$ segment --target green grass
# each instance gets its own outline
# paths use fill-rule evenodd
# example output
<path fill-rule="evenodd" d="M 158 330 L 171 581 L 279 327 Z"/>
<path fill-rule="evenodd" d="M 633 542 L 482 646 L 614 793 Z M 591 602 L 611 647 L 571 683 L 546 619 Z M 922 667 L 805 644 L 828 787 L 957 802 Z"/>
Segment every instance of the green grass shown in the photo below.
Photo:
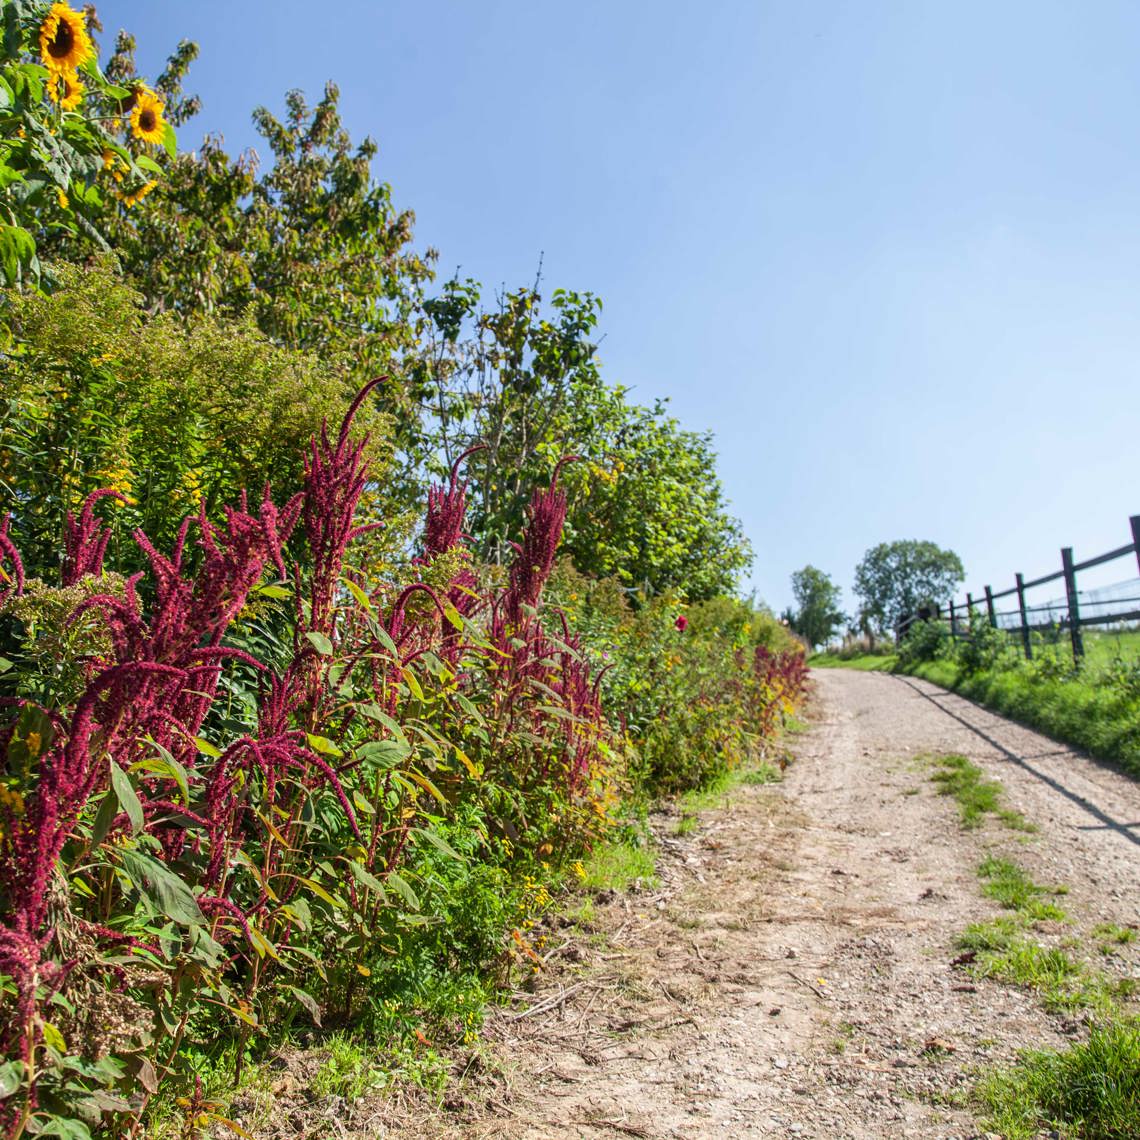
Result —
<path fill-rule="evenodd" d="M 764 785 L 779 782 L 781 774 L 777 767 L 762 761 L 754 765 L 736 768 L 721 772 L 709 783 L 701 788 L 691 790 L 680 796 L 677 802 L 681 815 L 674 829 L 674 834 L 681 836 L 691 833 L 698 825 L 700 812 L 724 805 L 728 796 L 735 787 Z"/>
<path fill-rule="evenodd" d="M 844 668 L 862 671 L 873 671 L 892 672 L 897 664 L 897 656 L 893 654 L 864 654 L 845 659 L 831 653 L 818 653 L 807 659 L 810 668 Z"/>
<path fill-rule="evenodd" d="M 1112 923 L 1102 923 L 1095 927 L 1092 932 L 1093 936 L 1101 942 L 1104 949 L 1108 949 L 1115 945 L 1121 945 L 1135 942 L 1138 936 L 1136 928 Z"/>
<path fill-rule="evenodd" d="M 1033 882 L 1021 867 L 1007 859 L 991 856 L 986 858 L 978 868 L 978 875 L 983 881 L 982 892 L 1005 908 L 1020 912 L 1033 921 L 1063 921 L 1066 917 L 1065 912 L 1055 904 L 1042 901 L 1041 896 L 1048 893 L 1057 893 L 1055 889 L 1047 888 Z"/>
<path fill-rule="evenodd" d="M 1016 1066 L 985 1078 L 974 1093 L 987 1127 L 1002 1134 L 1008 1140 L 1029 1140 L 1043 1129 L 1053 1129 L 1063 1137 L 1085 1140 L 1123 1140 L 1140 1136 L 1140 1021 L 1128 1019 L 1093 1026 L 1087 1041 L 1063 1050 L 1036 1050 L 1025 1053 Z"/>
<path fill-rule="evenodd" d="M 585 862 L 582 883 L 587 890 L 597 891 L 609 889 L 621 892 L 628 890 L 633 883 L 639 880 L 646 885 L 656 885 L 654 852 L 648 844 L 626 842 L 604 844 L 596 848 Z"/>
<path fill-rule="evenodd" d="M 1012 828 L 1029 832 L 1037 829 L 1019 813 L 1001 805 L 1002 789 L 1000 783 L 985 778 L 981 769 L 961 754 L 949 754 L 935 759 L 938 769 L 931 778 L 938 784 L 941 793 L 952 796 L 958 803 L 963 828 L 979 827 L 987 815 L 994 815 Z"/>
<path fill-rule="evenodd" d="M 969 967 L 971 975 L 1033 990 L 1043 1008 L 1052 1013 L 1071 1013 L 1078 1010 L 1091 1010 L 1110 1018 L 1117 1010 L 1117 1001 L 1133 997 L 1135 983 L 1130 979 L 1117 980 L 1089 970 L 1059 948 L 1042 946 L 1028 935 L 1028 915 L 1020 912 L 1011 916 L 1003 916 L 968 926 L 956 943 L 961 950 L 974 952 L 978 956 Z"/>

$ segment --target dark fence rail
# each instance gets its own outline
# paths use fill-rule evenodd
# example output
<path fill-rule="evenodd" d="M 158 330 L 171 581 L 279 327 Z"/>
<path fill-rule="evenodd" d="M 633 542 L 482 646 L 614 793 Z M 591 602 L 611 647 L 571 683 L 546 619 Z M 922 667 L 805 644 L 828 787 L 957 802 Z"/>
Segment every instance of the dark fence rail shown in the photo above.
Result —
<path fill-rule="evenodd" d="M 1075 662 L 1084 656 L 1082 628 L 1140 621 L 1140 514 L 1129 518 L 1132 541 L 1111 551 L 1075 562 L 1072 547 L 1061 548 L 1061 569 L 1029 580 L 1018 571 L 1013 586 L 996 592 L 988 583 L 979 597 L 967 592 L 964 601 L 951 600 L 948 607 L 940 607 L 903 618 L 896 627 L 896 639 L 901 641 L 914 622 L 921 620 L 947 621 L 953 637 L 969 637 L 972 623 L 985 617 L 989 624 L 1020 638 L 1026 658 L 1032 658 L 1032 634 L 1068 631 Z M 1111 586 L 1080 591 L 1078 574 L 1125 558 L 1135 559 L 1137 576 Z M 1054 582 L 1063 583 L 1064 596 L 1033 604 L 1027 602 L 1027 592 Z M 1014 608 L 998 607 L 1007 599 L 1015 599 Z"/>

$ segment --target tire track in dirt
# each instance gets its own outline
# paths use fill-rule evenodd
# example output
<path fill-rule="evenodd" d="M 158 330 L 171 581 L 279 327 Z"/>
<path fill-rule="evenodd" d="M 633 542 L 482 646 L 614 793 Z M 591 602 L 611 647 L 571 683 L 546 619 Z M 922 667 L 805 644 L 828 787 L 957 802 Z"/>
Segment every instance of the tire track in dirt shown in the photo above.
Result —
<path fill-rule="evenodd" d="M 1103 921 L 1137 922 L 1140 786 L 1084 757 L 925 683 L 883 675 L 836 670 L 814 674 L 817 694 L 811 730 L 793 742 L 795 760 L 781 785 L 739 787 L 693 836 L 671 836 L 676 817 L 655 820 L 662 844 L 661 889 L 601 901 L 591 924 L 550 933 L 557 948 L 533 995 L 489 1019 L 485 1036 L 500 1067 L 473 1062 L 448 1097 L 448 1114 L 389 1135 L 537 1138 L 622 1136 L 675 1137 L 965 1138 L 980 1135 L 958 1096 L 976 1071 L 1009 1061 L 1027 1044 L 1061 1046 L 1082 1027 L 1042 1013 L 1030 994 L 952 970 L 954 937 L 967 925 L 998 912 L 979 892 L 976 865 L 989 850 L 1010 854 L 1039 881 L 1066 883 L 1072 935 Z M 938 795 L 922 753 L 962 752 L 1004 783 L 1007 801 L 1042 829 L 1030 838 L 992 821 L 976 832 L 962 832 L 953 802 Z M 1135 952 L 1113 967 L 1140 977 Z"/>

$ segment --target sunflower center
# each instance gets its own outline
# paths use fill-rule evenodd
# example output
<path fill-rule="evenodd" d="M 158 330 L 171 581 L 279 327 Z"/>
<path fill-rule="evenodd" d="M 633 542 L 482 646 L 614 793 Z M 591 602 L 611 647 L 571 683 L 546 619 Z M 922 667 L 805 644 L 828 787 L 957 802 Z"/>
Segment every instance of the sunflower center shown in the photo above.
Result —
<path fill-rule="evenodd" d="M 68 58 L 75 45 L 75 37 L 73 29 L 67 21 L 61 20 L 57 25 L 55 34 L 48 47 L 49 54 L 54 58 L 59 59 Z"/>
<path fill-rule="evenodd" d="M 149 108 L 145 108 L 140 111 L 138 123 L 140 130 L 145 133 L 154 131 L 157 125 L 155 112 Z"/>

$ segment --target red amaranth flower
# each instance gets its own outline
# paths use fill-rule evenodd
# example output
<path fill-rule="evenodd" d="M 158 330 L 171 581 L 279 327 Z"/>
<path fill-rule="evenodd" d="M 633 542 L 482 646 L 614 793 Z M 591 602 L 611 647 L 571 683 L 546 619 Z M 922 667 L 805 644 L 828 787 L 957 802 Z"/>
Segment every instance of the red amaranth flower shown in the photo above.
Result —
<path fill-rule="evenodd" d="M 675 621 L 675 628 L 680 632 L 684 632 L 687 628 L 688 624 L 688 620 L 687 616 L 683 614 L 679 614 Z"/>
<path fill-rule="evenodd" d="M 535 489 L 530 506 L 530 519 L 510 570 L 509 585 L 505 596 L 507 617 L 514 626 L 522 625 L 524 609 L 536 607 L 543 588 L 553 568 L 558 546 L 561 540 L 567 509 L 566 494 L 556 485 L 563 464 L 577 460 L 580 456 L 568 456 L 559 461 L 548 490 Z"/>
<path fill-rule="evenodd" d="M 61 575 L 62 585 L 66 587 L 73 585 L 86 575 L 100 575 L 107 545 L 111 536 L 111 529 L 94 516 L 94 506 L 101 499 L 111 497 L 123 503 L 127 502 L 125 497 L 114 489 L 104 488 L 93 492 L 86 498 L 78 520 L 69 510 L 66 515 L 65 530 L 65 552 Z"/>

